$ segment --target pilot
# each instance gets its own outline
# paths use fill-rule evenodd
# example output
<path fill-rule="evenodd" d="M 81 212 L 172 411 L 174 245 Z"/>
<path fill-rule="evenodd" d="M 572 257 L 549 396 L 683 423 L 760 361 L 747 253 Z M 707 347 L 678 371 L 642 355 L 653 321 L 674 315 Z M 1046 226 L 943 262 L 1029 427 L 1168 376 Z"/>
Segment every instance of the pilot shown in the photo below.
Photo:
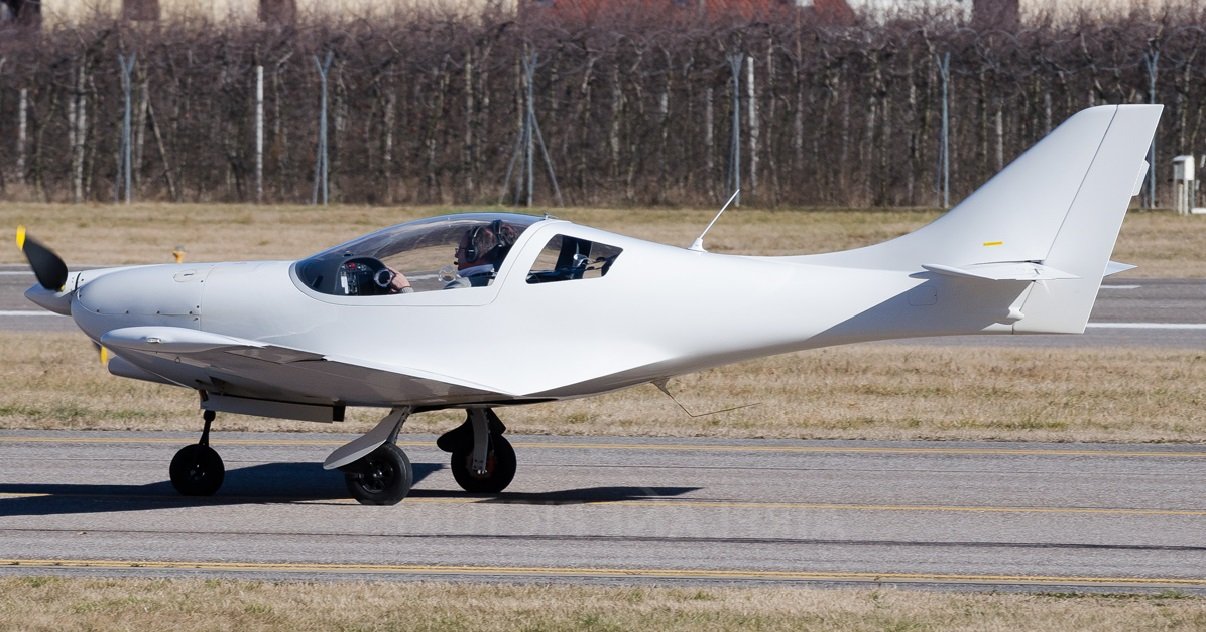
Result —
<path fill-rule="evenodd" d="M 387 266 L 386 268 L 378 272 L 378 283 L 381 284 L 381 280 L 389 279 L 384 285 L 387 293 L 412 293 L 414 290 L 409 281 L 404 274 L 398 272 Z"/>
<path fill-rule="evenodd" d="M 457 277 L 445 285 L 445 289 L 488 285 L 514 243 L 516 236 L 515 229 L 499 220 L 495 220 L 489 225 L 477 226 L 465 232 L 460 241 L 456 251 Z"/>
<path fill-rule="evenodd" d="M 488 285 L 512 246 L 517 236 L 515 228 L 496 219 L 488 225 L 480 225 L 466 231 L 462 236 L 455 252 L 456 276 L 444 286 L 444 289 L 483 286 Z M 382 274 L 388 270 L 388 282 L 384 286 L 388 293 L 409 293 L 414 291 L 405 275 L 390 268 L 377 273 Z"/>

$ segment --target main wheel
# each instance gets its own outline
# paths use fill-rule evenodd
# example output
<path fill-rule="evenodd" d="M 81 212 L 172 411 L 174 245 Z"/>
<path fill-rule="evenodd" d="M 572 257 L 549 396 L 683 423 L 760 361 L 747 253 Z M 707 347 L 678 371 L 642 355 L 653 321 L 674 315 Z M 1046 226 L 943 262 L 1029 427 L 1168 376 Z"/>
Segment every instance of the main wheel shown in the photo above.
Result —
<path fill-rule="evenodd" d="M 451 461 L 452 472 L 457 482 L 464 490 L 474 493 L 497 493 L 505 489 L 513 479 L 517 467 L 516 456 L 513 448 L 507 439 L 501 435 L 491 433 L 490 438 L 490 446 L 487 454 L 486 471 L 483 475 L 472 471 L 472 448 L 457 451 L 452 454 Z"/>
<path fill-rule="evenodd" d="M 174 488 L 181 494 L 187 496 L 208 496 L 213 494 L 222 486 L 225 471 L 223 461 L 215 450 L 207 445 L 193 444 L 180 449 L 173 458 L 169 467 L 170 480 Z"/>
<path fill-rule="evenodd" d="M 345 482 L 350 493 L 360 504 L 373 505 L 393 505 L 405 498 L 412 484 L 412 470 L 410 462 L 403 451 L 392 443 L 385 443 L 369 454 L 345 467 Z"/>

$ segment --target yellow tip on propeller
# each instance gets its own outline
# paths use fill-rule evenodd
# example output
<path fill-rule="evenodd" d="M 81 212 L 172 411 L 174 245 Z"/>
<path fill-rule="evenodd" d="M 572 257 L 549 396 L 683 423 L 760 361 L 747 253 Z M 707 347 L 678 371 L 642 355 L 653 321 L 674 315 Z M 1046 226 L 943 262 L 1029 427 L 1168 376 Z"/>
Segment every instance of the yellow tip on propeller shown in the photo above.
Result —
<path fill-rule="evenodd" d="M 102 366 L 107 366 L 109 359 L 109 353 L 105 347 L 101 346 L 99 349 L 99 356 Z"/>
<path fill-rule="evenodd" d="M 24 249 L 24 246 L 26 234 L 26 228 L 22 225 L 18 225 L 16 232 L 16 242 L 19 249 Z"/>

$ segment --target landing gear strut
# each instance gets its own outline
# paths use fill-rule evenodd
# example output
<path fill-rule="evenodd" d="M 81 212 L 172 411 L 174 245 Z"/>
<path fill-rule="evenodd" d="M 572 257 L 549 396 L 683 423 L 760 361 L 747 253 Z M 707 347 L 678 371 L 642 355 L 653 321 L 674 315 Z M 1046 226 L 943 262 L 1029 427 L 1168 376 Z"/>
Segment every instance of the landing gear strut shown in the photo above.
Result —
<path fill-rule="evenodd" d="M 171 484 L 181 494 L 187 496 L 212 496 L 222 485 L 225 472 L 224 464 L 215 449 L 209 446 L 209 436 L 211 425 L 216 417 L 214 411 L 206 410 L 203 417 L 205 423 L 203 433 L 199 443 L 184 447 L 177 452 L 170 463 L 169 472 Z"/>
<path fill-rule="evenodd" d="M 517 466 L 516 456 L 512 446 L 503 435 L 506 428 L 491 409 L 469 409 L 465 422 L 459 427 L 441 436 L 436 444 L 445 451 L 452 453 L 450 465 L 455 479 L 464 490 L 474 493 L 499 493 L 512 482 Z"/>

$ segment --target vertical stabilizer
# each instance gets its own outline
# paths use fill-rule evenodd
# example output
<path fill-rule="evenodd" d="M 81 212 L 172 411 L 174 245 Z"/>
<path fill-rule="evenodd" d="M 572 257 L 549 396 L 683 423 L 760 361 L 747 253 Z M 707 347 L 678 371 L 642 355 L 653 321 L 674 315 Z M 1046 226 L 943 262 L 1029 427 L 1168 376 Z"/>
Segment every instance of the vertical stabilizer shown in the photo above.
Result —
<path fill-rule="evenodd" d="M 1050 248 L 1042 261 L 1044 265 L 1070 273 L 1078 278 L 1037 282 L 1021 308 L 1022 317 L 1014 326 L 1014 332 L 1053 333 L 1083 333 L 1131 198 L 1136 191 L 1136 183 L 1146 170 L 1145 158 L 1163 108 L 1159 105 L 1119 105 L 1117 110 Z"/>

